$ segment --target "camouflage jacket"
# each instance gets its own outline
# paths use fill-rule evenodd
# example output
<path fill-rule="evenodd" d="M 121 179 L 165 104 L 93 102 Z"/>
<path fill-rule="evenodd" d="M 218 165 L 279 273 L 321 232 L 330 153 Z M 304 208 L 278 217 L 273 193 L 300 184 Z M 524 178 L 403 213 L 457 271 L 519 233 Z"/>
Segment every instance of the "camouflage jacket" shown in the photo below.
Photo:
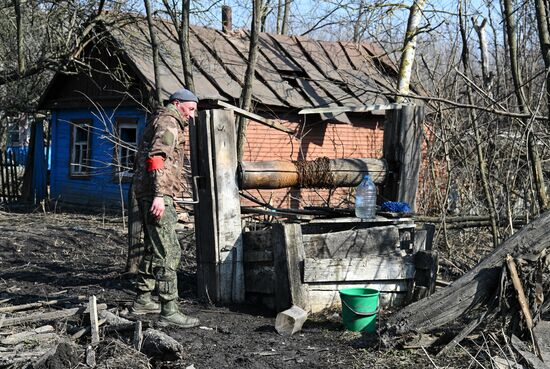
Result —
<path fill-rule="evenodd" d="M 168 195 L 173 198 L 185 197 L 188 190 L 185 173 L 184 130 L 188 124 L 188 120 L 184 118 L 174 106 L 170 105 L 167 107 L 159 109 L 146 126 L 141 138 L 134 164 L 133 188 L 137 198 Z M 158 155 L 164 157 L 164 168 L 148 172 L 146 166 L 147 159 Z"/>

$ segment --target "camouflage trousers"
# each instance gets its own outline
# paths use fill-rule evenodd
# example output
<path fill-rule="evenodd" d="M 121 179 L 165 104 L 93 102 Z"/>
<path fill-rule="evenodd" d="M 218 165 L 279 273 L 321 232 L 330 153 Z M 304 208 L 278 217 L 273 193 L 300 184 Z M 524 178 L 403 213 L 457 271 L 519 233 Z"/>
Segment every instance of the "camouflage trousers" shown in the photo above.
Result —
<path fill-rule="evenodd" d="M 153 291 L 157 282 L 160 301 L 163 302 L 174 300 L 178 298 L 177 277 L 177 269 L 180 263 L 181 255 L 181 251 L 175 228 L 178 220 L 172 197 L 164 196 L 165 207 L 165 211 L 159 220 L 149 212 L 153 200 L 149 198 L 138 199 L 140 215 L 143 227 L 145 252 L 138 269 L 137 288 L 139 292 L 149 292 Z"/>

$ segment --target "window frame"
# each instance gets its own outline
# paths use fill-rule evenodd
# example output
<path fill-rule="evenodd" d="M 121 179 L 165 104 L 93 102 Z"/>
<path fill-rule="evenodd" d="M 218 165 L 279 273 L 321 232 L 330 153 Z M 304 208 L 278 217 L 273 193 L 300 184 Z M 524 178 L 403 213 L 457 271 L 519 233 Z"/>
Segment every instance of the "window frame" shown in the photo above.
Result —
<path fill-rule="evenodd" d="M 124 142 L 127 144 L 135 145 L 136 153 L 139 142 L 139 118 L 135 117 L 115 117 L 115 122 L 114 126 L 116 130 L 116 137 L 117 141 Z M 129 150 L 124 148 L 123 148 L 116 143 L 114 143 L 113 151 L 114 165 L 114 176 L 116 180 L 120 179 L 124 182 L 131 181 L 133 174 L 133 166 L 136 155 L 135 153 L 131 164 L 126 161 L 126 164 L 130 164 L 129 169 L 125 170 L 121 170 L 121 150 Z M 130 143 L 122 140 L 121 135 L 121 128 L 135 128 L 135 142 Z"/>
<path fill-rule="evenodd" d="M 91 147 L 91 131 L 92 119 L 72 119 L 70 122 L 70 134 L 69 157 L 69 177 L 72 178 L 81 179 L 90 178 L 92 169 L 90 165 L 92 152 Z M 83 129 L 87 132 L 86 150 L 81 152 L 86 152 L 86 157 L 80 160 L 80 164 L 75 164 L 75 157 L 76 153 L 75 148 L 75 135 L 78 129 Z M 73 168 L 77 166 L 82 170 L 79 172 L 75 172 Z M 79 143 L 79 145 L 83 145 L 83 143 Z"/>

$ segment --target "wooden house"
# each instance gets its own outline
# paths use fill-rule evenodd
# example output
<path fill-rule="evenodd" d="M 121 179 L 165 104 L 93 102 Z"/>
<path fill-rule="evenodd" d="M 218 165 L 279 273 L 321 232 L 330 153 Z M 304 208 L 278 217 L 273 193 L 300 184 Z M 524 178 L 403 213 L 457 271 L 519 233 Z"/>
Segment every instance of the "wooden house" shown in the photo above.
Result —
<path fill-rule="evenodd" d="M 281 125 L 291 129 L 292 134 L 276 130 L 253 121 L 248 124 L 245 160 L 310 160 L 325 156 L 336 158 L 381 157 L 385 107 L 394 102 L 389 97 L 396 83 L 396 69 L 379 49 L 370 44 L 316 41 L 304 37 L 275 35 L 262 33 L 253 92 L 254 113 L 264 118 L 279 120 Z M 88 66 L 77 73 L 56 73 L 40 102 L 40 109 L 52 111 L 50 198 L 90 206 L 116 206 L 126 197 L 135 146 L 150 113 L 154 82 L 154 71 L 146 22 L 142 19 L 126 20 L 98 26 L 96 38 L 92 39 L 79 55 L 79 64 Z M 190 31 L 190 49 L 196 93 L 200 99 L 199 110 L 219 106 L 219 101 L 238 107 L 247 63 L 249 35 L 244 31 L 225 32 L 201 27 L 192 27 Z M 157 22 L 156 31 L 160 44 L 160 75 L 163 98 L 184 85 L 180 52 L 174 27 L 168 22 Z M 276 206 L 300 206 L 324 201 L 318 190 L 263 190 L 262 196 Z"/>

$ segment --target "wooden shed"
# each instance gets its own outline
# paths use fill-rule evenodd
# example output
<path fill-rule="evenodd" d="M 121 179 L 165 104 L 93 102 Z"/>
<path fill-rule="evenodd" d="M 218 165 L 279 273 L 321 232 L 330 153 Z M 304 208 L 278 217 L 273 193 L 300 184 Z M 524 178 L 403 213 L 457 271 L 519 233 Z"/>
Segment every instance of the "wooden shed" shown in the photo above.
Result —
<path fill-rule="evenodd" d="M 315 41 L 304 37 L 274 35 L 262 33 L 260 37 L 260 50 L 253 93 L 254 111 L 260 118 L 274 120 L 286 130 L 279 131 L 252 120 L 248 124 L 245 160 L 309 160 L 325 156 L 343 158 L 381 156 L 384 119 L 384 110 L 394 102 L 388 97 L 396 83 L 396 70 L 387 58 L 372 44 Z M 90 67 L 75 74 L 56 73 L 41 100 L 39 108 L 52 111 L 51 175 L 50 180 L 51 198 L 93 206 L 115 206 L 126 197 L 133 159 L 132 147 L 136 145 L 149 114 L 154 80 L 151 49 L 145 20 L 138 18 L 130 22 L 126 19 L 107 21 L 97 29 L 97 35 L 79 55 L 79 61 Z M 225 32 L 202 27 L 192 27 L 190 33 L 190 48 L 196 92 L 200 99 L 199 109 L 217 107 L 220 102 L 238 106 L 247 62 L 248 34 L 244 31 Z M 160 44 L 160 70 L 163 98 L 184 85 L 180 54 L 173 25 L 166 21 L 155 24 Z M 326 201 L 326 191 L 285 190 L 261 190 L 261 196 L 277 206 L 298 206 L 319 204 Z"/>

